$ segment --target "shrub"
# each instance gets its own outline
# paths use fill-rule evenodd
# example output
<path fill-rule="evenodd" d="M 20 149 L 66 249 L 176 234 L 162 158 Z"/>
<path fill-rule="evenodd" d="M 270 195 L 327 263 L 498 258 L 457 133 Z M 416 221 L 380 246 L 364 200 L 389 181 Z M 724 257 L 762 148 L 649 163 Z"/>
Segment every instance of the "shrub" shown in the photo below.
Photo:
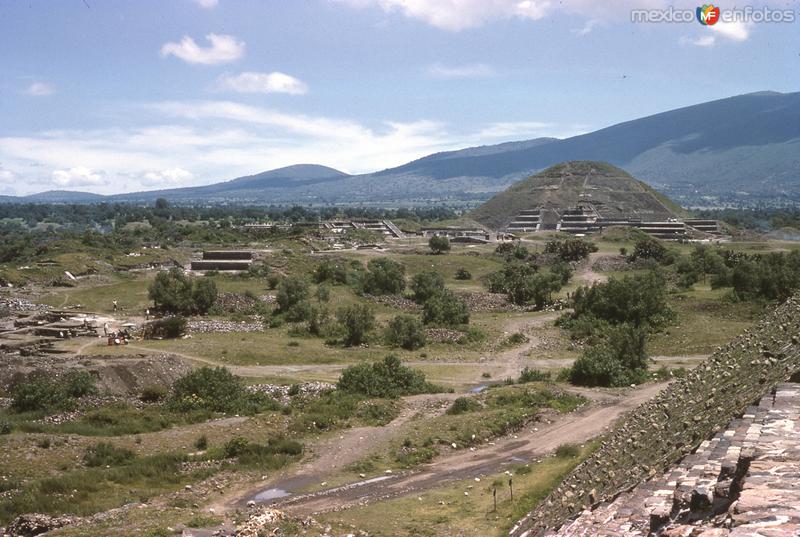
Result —
<path fill-rule="evenodd" d="M 283 279 L 277 286 L 276 302 L 277 302 L 280 312 L 284 313 L 289 311 L 292 307 L 307 299 L 309 295 L 309 285 L 303 278 L 292 276 Z"/>
<path fill-rule="evenodd" d="M 481 408 L 480 403 L 474 399 L 467 397 L 458 397 L 446 411 L 447 414 L 452 415 L 457 415 L 478 410 Z"/>
<path fill-rule="evenodd" d="M 5 422 L 0 422 L 0 435 L 9 435 L 13 431 L 13 427 L 11 423 L 9 422 L 3 421 Z"/>
<path fill-rule="evenodd" d="M 195 448 L 201 451 L 205 451 L 208 447 L 208 440 L 207 435 L 203 434 L 196 440 L 194 444 Z"/>
<path fill-rule="evenodd" d="M 461 299 L 449 291 L 445 291 L 431 298 L 424 304 L 423 311 L 423 323 L 427 324 L 440 326 L 453 327 L 469 323 L 470 312 L 466 303 Z"/>
<path fill-rule="evenodd" d="M 325 259 L 315 268 L 313 274 L 315 282 L 320 283 L 328 282 L 334 284 L 346 284 L 348 281 L 348 271 L 345 265 L 338 261 L 334 261 L 329 259 Z"/>
<path fill-rule="evenodd" d="M 329 302 L 331 294 L 330 288 L 327 284 L 323 284 L 318 286 L 315 295 L 316 299 L 321 303 L 325 302 Z"/>
<path fill-rule="evenodd" d="M 49 379 L 38 378 L 19 384 L 13 391 L 11 408 L 18 412 L 40 411 L 60 409 L 65 407 L 68 403 L 67 397 L 57 384 Z"/>
<path fill-rule="evenodd" d="M 630 262 L 639 259 L 651 259 L 662 264 L 671 264 L 674 260 L 674 254 L 665 247 L 659 239 L 648 236 L 638 238 L 634 245 L 634 249 L 629 258 Z"/>
<path fill-rule="evenodd" d="M 645 353 L 645 331 L 641 328 L 636 328 L 624 324 L 609 329 L 606 341 L 586 349 L 573 365 L 570 371 L 570 381 L 574 384 L 589 386 L 624 386 L 634 383 L 639 383 L 645 380 L 647 368 L 647 357 Z"/>
<path fill-rule="evenodd" d="M 239 456 L 245 452 L 248 447 L 249 442 L 246 438 L 239 436 L 232 438 L 225 443 L 223 447 L 223 454 L 225 458 L 234 458 Z"/>
<path fill-rule="evenodd" d="M 429 247 L 434 254 L 440 254 L 451 250 L 450 240 L 447 237 L 441 236 L 432 236 L 429 240 Z"/>
<path fill-rule="evenodd" d="M 472 274 L 465 268 L 461 267 L 456 270 L 455 277 L 456 280 L 471 280 L 472 278 Z"/>
<path fill-rule="evenodd" d="M 285 310 L 285 319 L 289 322 L 302 322 L 310 319 L 312 312 L 312 306 L 310 302 L 306 300 L 303 300 L 294 304 Z"/>
<path fill-rule="evenodd" d="M 444 279 L 441 274 L 434 271 L 427 271 L 415 275 L 411 281 L 410 287 L 414 294 L 414 299 L 418 304 L 423 304 L 428 300 L 444 291 L 445 287 Z"/>
<path fill-rule="evenodd" d="M 357 304 L 341 307 L 337 312 L 337 318 L 343 327 L 345 332 L 344 339 L 345 345 L 352 346 L 360 345 L 365 341 L 367 333 L 373 328 L 375 321 L 374 313 L 368 305 Z"/>
<path fill-rule="evenodd" d="M 532 369 L 525 367 L 521 372 L 519 379 L 519 383 L 540 382 L 544 381 L 548 381 L 552 378 L 550 372 L 543 372 L 537 369 Z"/>
<path fill-rule="evenodd" d="M 164 338 L 164 339 L 177 338 L 181 336 L 185 333 L 187 322 L 185 318 L 181 316 L 174 316 L 161 319 L 158 319 L 146 324 L 143 331 L 145 339 Z"/>
<path fill-rule="evenodd" d="M 156 385 L 150 385 L 144 387 L 141 392 L 140 396 L 140 400 L 146 403 L 155 403 L 160 401 L 164 399 L 167 395 L 167 391 L 164 387 Z"/>
<path fill-rule="evenodd" d="M 223 367 L 212 368 L 208 367 L 202 367 L 192 371 L 174 383 L 167 404 L 176 411 L 205 410 L 215 412 L 249 414 L 265 410 L 277 410 L 281 407 L 276 401 L 263 394 L 251 394 L 246 391 L 240 379 Z"/>
<path fill-rule="evenodd" d="M 558 446 L 555 452 L 556 457 L 561 458 L 574 458 L 580 455 L 581 450 L 579 445 L 572 444 L 563 444 Z"/>
<path fill-rule="evenodd" d="M 277 275 L 272 274 L 274 275 L 270 275 L 267 279 L 267 285 L 269 290 L 275 290 L 278 286 L 281 280 L 281 278 Z"/>
<path fill-rule="evenodd" d="M 568 238 L 560 241 L 551 241 L 546 244 L 545 249 L 545 253 L 550 253 L 557 254 L 561 260 L 569 262 L 574 261 L 578 261 L 589 256 L 590 253 L 598 251 L 597 246 L 592 242 L 579 238 Z"/>
<path fill-rule="evenodd" d="M 670 314 L 666 301 L 666 284 L 662 276 L 654 271 L 643 275 L 627 276 L 620 279 L 612 278 L 606 283 L 597 283 L 590 287 L 580 287 L 574 294 L 574 317 L 591 316 L 613 324 L 627 323 L 637 327 L 647 325 L 658 325 L 661 320 Z"/>
<path fill-rule="evenodd" d="M 364 293 L 375 295 L 396 294 L 402 293 L 405 288 L 405 267 L 399 263 L 387 258 L 379 258 L 369 261 L 367 268 L 367 272 L 362 276 L 362 288 Z"/>
<path fill-rule="evenodd" d="M 159 272 L 149 287 L 148 292 L 149 298 L 154 301 L 156 307 L 166 312 L 177 313 L 186 313 L 191 312 L 193 308 L 192 291 L 192 280 L 179 268 L 175 267 L 166 272 Z"/>
<path fill-rule="evenodd" d="M 415 350 L 423 347 L 426 343 L 426 334 L 424 326 L 417 318 L 407 315 L 397 315 L 388 325 L 385 332 L 385 338 L 388 345 L 393 346 L 401 347 L 407 350 Z"/>
<path fill-rule="evenodd" d="M 216 284 L 214 280 L 209 278 L 203 278 L 198 280 L 194 283 L 192 291 L 193 311 L 197 313 L 204 314 L 213 306 L 218 296 L 218 292 Z"/>
<path fill-rule="evenodd" d="M 440 388 L 427 382 L 423 373 L 402 365 L 399 359 L 393 355 L 388 355 L 383 361 L 370 364 L 359 364 L 345 368 L 337 384 L 339 390 L 369 397 L 394 398 L 405 395 L 440 392 Z"/>
<path fill-rule="evenodd" d="M 126 448 L 117 447 L 110 443 L 106 442 L 101 442 L 89 447 L 88 447 L 83 457 L 83 461 L 86 466 L 91 467 L 119 466 L 130 463 L 135 458 L 135 454 L 130 450 Z"/>
<path fill-rule="evenodd" d="M 97 378 L 91 372 L 85 371 L 70 371 L 64 378 L 62 382 L 64 392 L 67 397 L 74 398 L 78 398 L 97 394 L 98 392 L 96 385 Z"/>

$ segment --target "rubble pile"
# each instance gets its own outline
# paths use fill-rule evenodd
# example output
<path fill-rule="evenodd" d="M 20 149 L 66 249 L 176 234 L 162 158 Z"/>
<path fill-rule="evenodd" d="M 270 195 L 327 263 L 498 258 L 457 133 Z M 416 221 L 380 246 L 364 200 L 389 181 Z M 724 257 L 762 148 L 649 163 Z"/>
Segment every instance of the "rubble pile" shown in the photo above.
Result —
<path fill-rule="evenodd" d="M 457 330 L 442 328 L 431 328 L 426 330 L 426 337 L 429 343 L 457 343 L 463 339 L 465 335 L 463 332 Z"/>
<path fill-rule="evenodd" d="M 330 526 L 324 526 L 313 518 L 293 518 L 279 510 L 266 508 L 257 510 L 251 513 L 246 521 L 239 525 L 235 532 L 235 537 L 288 537 L 288 535 L 295 535 L 294 531 L 285 529 L 285 522 L 290 521 L 292 526 L 299 527 L 303 535 L 318 537 L 337 537 L 331 530 Z M 369 533 L 362 531 L 351 530 L 346 533 L 339 533 L 338 537 L 369 537 Z"/>
<path fill-rule="evenodd" d="M 800 370 L 800 296 L 794 296 L 763 318 L 755 328 L 746 331 L 723 348 L 719 348 L 707 361 L 673 383 L 654 398 L 627 415 L 592 456 L 581 464 L 534 510 L 517 523 L 509 534 L 515 537 L 531 537 L 541 535 L 590 506 L 609 500 L 644 481 L 668 470 L 672 464 L 684 457 L 781 382 L 785 382 Z"/>
<path fill-rule="evenodd" d="M 219 294 L 215 302 L 215 306 L 223 311 L 230 313 L 250 312 L 260 302 L 271 303 L 275 303 L 275 297 L 271 295 L 264 295 L 256 297 L 245 295 L 247 294 L 225 292 Z"/>
<path fill-rule="evenodd" d="M 615 272 L 646 269 L 650 260 L 640 258 L 630 262 L 625 256 L 619 255 L 617 256 L 602 256 L 596 259 L 590 268 L 596 272 Z"/>
<path fill-rule="evenodd" d="M 531 311 L 535 308 L 529 307 L 518 306 L 508 302 L 507 297 L 502 294 L 476 291 L 474 292 L 456 292 L 457 296 L 464 300 L 468 306 L 471 312 L 508 312 L 512 311 L 516 312 Z"/>
<path fill-rule="evenodd" d="M 399 295 L 365 295 L 366 298 L 380 304 L 396 309 L 408 311 L 421 311 L 423 307 L 412 300 Z"/>
<path fill-rule="evenodd" d="M 231 321 L 206 319 L 204 320 L 191 320 L 187 322 L 187 331 L 191 333 L 220 333 L 243 332 L 259 332 L 264 330 L 264 326 L 262 322 L 255 321 L 251 322 L 245 321 Z"/>
<path fill-rule="evenodd" d="M 5 533 L 11 537 L 31 537 L 43 534 L 61 527 L 74 524 L 81 519 L 77 517 L 69 516 L 54 517 L 42 514 L 23 514 L 14 519 L 5 530 Z"/>
<path fill-rule="evenodd" d="M 12 297 L 0 297 L 0 311 L 5 310 L 13 312 L 41 312 L 49 310 L 50 306 L 43 304 L 39 304 L 33 303 L 25 299 Z"/>
<path fill-rule="evenodd" d="M 326 382 L 309 382 L 290 386 L 283 385 L 261 384 L 248 385 L 246 388 L 250 393 L 260 393 L 268 395 L 286 405 L 293 396 L 312 397 L 318 397 L 323 393 L 334 389 L 336 385 Z"/>
<path fill-rule="evenodd" d="M 750 535 L 793 536 L 800 534 L 800 492 L 796 480 L 800 456 L 800 384 L 780 384 L 774 393 L 763 397 L 758 406 L 748 408 L 742 417 L 731 422 L 728 427 L 700 445 L 697 451 L 687 457 L 673 470 L 640 485 L 609 503 L 603 503 L 592 510 L 586 510 L 575 520 L 565 525 L 552 535 L 563 537 L 611 534 L 626 537 L 645 535 L 664 537 L 717 537 Z M 769 533 L 759 533 L 768 528 Z"/>

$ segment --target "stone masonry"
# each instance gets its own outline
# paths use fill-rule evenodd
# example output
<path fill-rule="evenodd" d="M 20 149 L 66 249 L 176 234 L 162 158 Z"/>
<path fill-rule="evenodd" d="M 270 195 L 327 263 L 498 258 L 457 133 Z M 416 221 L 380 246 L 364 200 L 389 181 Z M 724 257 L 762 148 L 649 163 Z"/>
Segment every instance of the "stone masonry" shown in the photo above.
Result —
<path fill-rule="evenodd" d="M 536 509 L 521 519 L 510 531 L 511 537 L 531 537 L 540 536 L 559 528 L 568 518 L 634 489 L 638 485 L 663 473 L 700 446 L 734 419 L 744 414 L 746 408 L 800 371 L 800 296 L 795 295 L 763 318 L 758 324 L 715 352 L 707 361 L 693 370 L 684 378 L 674 382 L 653 399 L 625 416 L 591 457 L 578 466 Z M 702 477 L 711 485 L 720 475 Z M 666 517 L 667 507 L 657 512 Z M 669 496 L 664 488 L 661 495 Z M 615 531 L 606 535 L 619 535 Z"/>

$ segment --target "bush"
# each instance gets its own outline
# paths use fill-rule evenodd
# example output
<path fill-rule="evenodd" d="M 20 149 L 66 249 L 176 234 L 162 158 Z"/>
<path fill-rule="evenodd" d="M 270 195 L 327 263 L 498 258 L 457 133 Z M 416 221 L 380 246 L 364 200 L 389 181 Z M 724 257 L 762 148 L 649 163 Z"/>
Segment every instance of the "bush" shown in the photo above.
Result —
<path fill-rule="evenodd" d="M 546 244 L 545 249 L 545 253 L 557 254 L 562 261 L 572 262 L 581 260 L 589 256 L 590 253 L 598 251 L 597 246 L 592 242 L 579 238 L 568 238 L 560 241 L 551 241 Z"/>
<path fill-rule="evenodd" d="M 457 415 L 478 410 L 482 407 L 479 402 L 469 397 L 458 397 L 446 411 L 447 414 L 452 415 Z"/>
<path fill-rule="evenodd" d="M 167 391 L 164 387 L 156 385 L 150 385 L 144 387 L 141 392 L 140 396 L 140 400 L 146 403 L 155 403 L 160 401 L 167 397 Z"/>
<path fill-rule="evenodd" d="M 396 294 L 402 293 L 405 288 L 405 267 L 399 263 L 387 258 L 378 258 L 368 262 L 367 270 L 362 279 L 362 289 L 364 293 L 375 295 Z"/>
<path fill-rule="evenodd" d="M 146 324 L 143 331 L 143 338 L 148 339 L 163 338 L 168 339 L 181 337 L 185 333 L 187 322 L 185 318 L 181 316 L 174 316 L 156 320 Z"/>
<path fill-rule="evenodd" d="M 234 458 L 244 453 L 248 449 L 249 442 L 246 438 L 239 436 L 232 438 L 225 443 L 223 447 L 223 456 L 226 458 Z"/>
<path fill-rule="evenodd" d="M 91 467 L 121 466 L 130 463 L 136 456 L 130 449 L 117 447 L 110 443 L 103 442 L 88 447 L 83 457 L 83 461 L 86 466 Z"/>
<path fill-rule="evenodd" d="M 277 275 L 272 274 L 274 275 L 270 275 L 267 279 L 267 285 L 269 290 L 275 290 L 278 286 L 281 280 L 281 278 Z"/>
<path fill-rule="evenodd" d="M 586 386 L 607 386 L 620 387 L 645 381 L 647 369 L 647 357 L 645 353 L 645 331 L 641 328 L 636 328 L 624 324 L 610 329 L 605 341 L 587 349 L 575 362 L 570 371 L 570 381 L 574 384 Z"/>
<path fill-rule="evenodd" d="M 424 304 L 423 311 L 423 322 L 427 325 L 431 325 L 453 327 L 469 323 L 470 313 L 467 304 L 461 299 L 449 291 L 445 291 L 431 298 Z"/>
<path fill-rule="evenodd" d="M 301 322 L 309 320 L 312 314 L 313 307 L 309 301 L 305 300 L 294 304 L 285 311 L 285 319 L 289 322 Z"/>
<path fill-rule="evenodd" d="M 251 394 L 246 391 L 241 380 L 224 367 L 213 368 L 207 367 L 201 367 L 189 373 L 176 381 L 173 385 L 171 394 L 167 404 L 176 411 L 206 410 L 212 412 L 250 414 L 265 410 L 277 410 L 281 407 L 277 402 L 263 394 Z"/>
<path fill-rule="evenodd" d="M 519 383 L 539 382 L 548 381 L 552 378 L 550 372 L 543 372 L 537 369 L 532 369 L 525 367 L 521 372 L 519 379 Z"/>
<path fill-rule="evenodd" d="M 341 307 L 337 312 L 337 318 L 343 327 L 345 332 L 344 339 L 345 345 L 352 346 L 361 345 L 365 340 L 368 333 L 373 327 L 375 323 L 375 319 L 373 311 L 368 305 L 355 304 L 353 305 Z"/>
<path fill-rule="evenodd" d="M 638 327 L 647 325 L 656 326 L 671 313 L 666 304 L 666 284 L 662 276 L 654 271 L 643 275 L 627 276 L 620 279 L 612 278 L 606 283 L 597 283 L 590 287 L 580 287 L 573 295 L 574 311 L 571 318 L 576 319 L 584 316 L 593 317 L 612 324 L 626 323 Z"/>
<path fill-rule="evenodd" d="M 283 279 L 277 286 L 276 302 L 281 313 L 286 313 L 294 306 L 306 300 L 309 295 L 309 285 L 303 278 L 292 276 Z"/>
<path fill-rule="evenodd" d="M 218 296 L 218 292 L 216 284 L 214 280 L 209 278 L 203 278 L 195 281 L 192 292 L 193 311 L 197 313 L 203 314 L 207 313 L 214 304 Z"/>
<path fill-rule="evenodd" d="M 148 291 L 149 298 L 154 301 L 155 307 L 165 312 L 186 314 L 199 313 L 206 313 L 216 301 L 218 294 L 216 284 L 212 278 L 205 278 L 194 281 L 185 274 L 182 269 L 175 267 L 166 272 L 159 272 L 154 280 L 149 286 Z"/>
<path fill-rule="evenodd" d="M 74 398 L 79 398 L 91 395 L 96 395 L 98 392 L 96 385 L 97 378 L 91 372 L 85 371 L 72 371 L 66 374 L 62 382 L 64 393 L 67 397 Z"/>
<path fill-rule="evenodd" d="M 207 435 L 203 434 L 196 440 L 194 444 L 195 448 L 201 451 L 205 451 L 208 447 L 208 440 Z"/>
<path fill-rule="evenodd" d="M 58 384 L 48 379 L 42 378 L 38 378 L 19 384 L 13 391 L 11 408 L 18 412 L 43 411 L 49 411 L 64 408 L 68 405 L 68 400 L 65 394 Z"/>
<path fill-rule="evenodd" d="M 328 282 L 334 284 L 346 284 L 348 281 L 348 272 L 347 267 L 338 261 L 334 261 L 329 259 L 324 259 L 314 270 L 313 276 L 316 283 L 323 283 Z"/>
<path fill-rule="evenodd" d="M 580 455 L 581 450 L 579 445 L 572 444 L 563 444 L 558 446 L 555 452 L 556 457 L 561 458 L 574 458 Z"/>
<path fill-rule="evenodd" d="M 634 249 L 629 258 L 630 262 L 639 259 L 651 259 L 659 263 L 667 265 L 673 263 L 675 258 L 674 254 L 665 247 L 659 239 L 648 236 L 638 238 L 634 245 Z"/>
<path fill-rule="evenodd" d="M 434 254 L 440 254 L 451 250 L 450 240 L 447 237 L 441 236 L 432 236 L 429 240 L 429 247 Z"/>
<path fill-rule="evenodd" d="M 424 326 L 417 318 L 407 315 L 400 315 L 391 320 L 386 329 L 385 334 L 386 343 L 391 346 L 401 347 L 407 350 L 415 350 L 423 347 L 426 343 L 426 334 Z"/>
<path fill-rule="evenodd" d="M 456 270 L 455 277 L 456 280 L 471 280 L 472 278 L 472 274 L 466 269 L 462 267 Z"/>
<path fill-rule="evenodd" d="M 502 243 L 496 247 L 495 254 L 502 256 L 507 260 L 513 258 L 520 260 L 528 259 L 529 251 L 525 247 L 518 243 L 512 242 L 505 242 L 507 243 Z"/>
<path fill-rule="evenodd" d="M 389 355 L 383 361 L 370 364 L 359 364 L 345 368 L 337 384 L 339 390 L 368 397 L 393 398 L 401 396 L 441 392 L 440 388 L 427 382 L 423 373 L 402 365 L 399 359 L 393 355 Z"/>
<path fill-rule="evenodd" d="M 445 290 L 445 283 L 442 275 L 434 271 L 427 271 L 415 275 L 411 281 L 410 287 L 414 294 L 414 299 L 416 303 L 423 304 L 434 296 L 439 294 Z"/>

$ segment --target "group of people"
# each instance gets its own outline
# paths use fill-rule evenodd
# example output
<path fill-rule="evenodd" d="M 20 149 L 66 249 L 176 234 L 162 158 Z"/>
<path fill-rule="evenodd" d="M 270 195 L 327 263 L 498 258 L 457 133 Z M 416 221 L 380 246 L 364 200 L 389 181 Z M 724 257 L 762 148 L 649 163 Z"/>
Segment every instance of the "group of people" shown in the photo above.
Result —
<path fill-rule="evenodd" d="M 118 331 L 110 331 L 108 322 L 105 322 L 103 327 L 104 335 L 107 339 L 108 343 L 108 346 L 121 345 L 126 345 L 131 338 L 131 335 L 126 327 Z"/>

